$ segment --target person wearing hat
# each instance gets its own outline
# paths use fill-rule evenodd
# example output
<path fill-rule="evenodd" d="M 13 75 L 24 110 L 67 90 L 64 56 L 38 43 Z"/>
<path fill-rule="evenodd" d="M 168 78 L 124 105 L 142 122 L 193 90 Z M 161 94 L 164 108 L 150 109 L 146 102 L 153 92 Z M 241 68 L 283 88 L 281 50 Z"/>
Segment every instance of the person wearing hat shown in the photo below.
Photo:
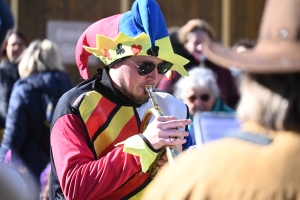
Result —
<path fill-rule="evenodd" d="M 184 76 L 189 76 L 183 66 L 189 61 L 173 52 L 164 19 L 159 6 L 155 0 L 138 0 L 133 3 L 131 10 L 125 13 L 112 16 L 96 22 L 86 29 L 79 39 L 76 48 L 76 60 L 81 76 L 86 80 L 65 94 L 58 102 L 51 125 L 51 168 L 50 199 L 139 199 L 147 185 L 154 179 L 149 172 L 154 163 L 159 168 L 167 162 L 165 154 L 155 163 L 158 153 L 167 146 L 175 147 L 179 150 L 188 148 L 191 141 L 186 128 L 192 122 L 188 118 L 188 110 L 185 104 L 171 95 L 161 92 L 153 92 L 153 97 L 165 116 L 156 117 L 144 130 L 140 128 L 145 111 L 153 106 L 144 87 L 148 85 L 155 87 L 164 73 L 170 74 L 174 70 Z M 101 59 L 106 66 L 91 78 L 87 66 L 88 57 L 92 54 Z M 172 140 L 174 136 L 178 140 Z"/>
<path fill-rule="evenodd" d="M 267 0 L 261 23 L 258 42 L 253 48 L 239 54 L 235 49 L 230 49 L 211 41 L 206 42 L 203 47 L 204 54 L 215 62 L 228 68 L 234 66 L 244 71 L 245 75 L 241 81 L 241 98 L 237 110 L 237 116 L 243 122 L 241 130 L 232 133 L 229 137 L 209 143 L 198 149 L 194 148 L 186 154 L 182 154 L 175 159 L 176 165 L 163 167 L 144 193 L 144 199 L 168 200 L 181 199 L 208 199 L 212 200 L 216 199 L 245 200 L 253 199 L 257 200 L 286 199 L 284 200 L 300 199 L 300 122 L 300 97 L 299 93 L 300 77 L 300 58 L 299 54 L 300 48 L 300 0 L 283 1 L 279 0 Z"/>

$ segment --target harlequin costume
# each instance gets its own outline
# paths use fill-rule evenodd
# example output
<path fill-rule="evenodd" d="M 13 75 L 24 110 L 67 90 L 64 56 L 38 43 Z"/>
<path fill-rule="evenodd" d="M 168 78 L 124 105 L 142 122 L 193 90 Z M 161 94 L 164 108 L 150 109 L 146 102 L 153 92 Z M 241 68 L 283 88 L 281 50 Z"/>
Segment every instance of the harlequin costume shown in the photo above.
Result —
<path fill-rule="evenodd" d="M 101 20 L 91 25 L 81 36 L 76 47 L 76 61 L 82 77 L 86 80 L 65 94 L 59 101 L 52 121 L 51 132 L 51 174 L 50 195 L 51 199 L 139 199 L 144 190 L 152 179 L 146 172 L 157 156 L 158 151 L 154 149 L 140 132 L 141 120 L 146 110 L 153 105 L 149 101 L 141 105 L 137 104 L 113 87 L 109 75 L 109 66 L 121 59 L 130 56 L 154 56 L 163 60 L 174 63 L 169 73 L 170 76 L 173 69 L 183 76 L 189 75 L 182 67 L 189 61 L 173 53 L 164 19 L 157 3 L 153 0 L 136 0 L 133 5 L 131 11 Z M 163 92 L 154 92 L 154 98 L 165 115 L 173 116 L 179 119 L 188 119 L 188 111 L 187 106 L 171 95 Z M 88 56 L 92 54 L 99 58 L 106 66 L 102 71 L 101 75 L 90 78 L 87 66 Z M 190 139 L 188 136 L 185 148 L 189 146 Z M 184 126 L 181 130 L 188 130 Z"/>

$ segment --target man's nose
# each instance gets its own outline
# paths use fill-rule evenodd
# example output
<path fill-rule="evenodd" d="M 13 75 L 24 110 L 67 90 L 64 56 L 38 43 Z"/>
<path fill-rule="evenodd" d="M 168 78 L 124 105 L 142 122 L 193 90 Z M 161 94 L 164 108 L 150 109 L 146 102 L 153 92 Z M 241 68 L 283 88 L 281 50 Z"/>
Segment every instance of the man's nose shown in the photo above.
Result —
<path fill-rule="evenodd" d="M 148 81 L 153 82 L 157 82 L 156 81 L 159 76 L 158 71 L 156 66 L 153 71 L 150 73 L 146 75 L 147 82 Z"/>

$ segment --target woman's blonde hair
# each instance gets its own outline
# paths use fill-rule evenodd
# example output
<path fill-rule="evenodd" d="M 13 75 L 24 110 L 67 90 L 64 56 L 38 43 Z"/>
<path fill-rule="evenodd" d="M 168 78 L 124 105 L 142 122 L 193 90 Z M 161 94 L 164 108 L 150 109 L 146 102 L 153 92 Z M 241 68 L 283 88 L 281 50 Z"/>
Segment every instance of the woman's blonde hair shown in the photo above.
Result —
<path fill-rule="evenodd" d="M 61 61 L 61 59 L 57 46 L 51 41 L 47 39 L 42 40 L 44 41 L 38 40 L 36 40 L 30 43 L 29 47 L 23 52 L 20 63 L 19 64 L 19 73 L 21 78 L 27 77 L 37 72 L 56 70 L 60 71 L 64 71 L 64 67 Z"/>
<path fill-rule="evenodd" d="M 278 131 L 280 130 L 300 132 L 300 123 L 297 121 L 300 117 L 300 92 L 297 92 L 300 84 L 300 73 L 288 74 L 248 74 L 246 73 L 242 76 L 240 89 L 242 95 L 237 110 L 237 117 L 242 121 L 254 121 L 269 129 Z"/>

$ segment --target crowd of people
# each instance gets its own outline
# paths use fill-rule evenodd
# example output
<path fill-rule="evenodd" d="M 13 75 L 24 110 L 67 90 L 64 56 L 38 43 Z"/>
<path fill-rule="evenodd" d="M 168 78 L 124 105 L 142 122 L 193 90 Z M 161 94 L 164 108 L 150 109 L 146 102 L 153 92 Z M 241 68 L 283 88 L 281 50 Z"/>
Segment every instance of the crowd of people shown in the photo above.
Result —
<path fill-rule="evenodd" d="M 58 50 L 54 43 L 46 39 L 42 40 L 38 40 L 32 41 L 28 47 L 22 54 L 22 58 L 17 68 L 21 78 L 15 82 L 9 101 L 9 106 L 7 113 L 4 134 L 0 149 L 0 160 L 4 160 L 9 150 L 10 152 L 10 161 L 11 165 L 17 168 L 22 168 L 27 170 L 22 174 L 28 185 L 31 195 L 35 195 L 35 199 L 39 198 L 40 190 L 40 175 L 46 166 L 50 161 L 50 156 L 49 152 L 50 146 L 50 129 L 46 114 L 51 99 L 59 98 L 67 91 L 72 88 L 72 83 L 70 77 L 64 71 L 64 67 L 61 62 Z M 34 199 L 32 197 L 28 199 Z"/>
<path fill-rule="evenodd" d="M 41 199 L 41 194 L 43 189 L 40 178 L 42 172 L 50 162 L 50 130 L 51 116 L 46 115 L 53 113 L 55 104 L 62 95 L 73 87 L 73 84 L 70 77 L 65 71 L 64 65 L 61 62 L 59 50 L 56 45 L 51 41 L 46 39 L 42 40 L 36 39 L 31 42 L 23 31 L 13 28 L 13 17 L 7 2 L 0 0 L 1 41 L 0 88 L 0 138 L 1 144 L 0 148 L 1 172 L 1 198 L 8 199 L 22 199 L 26 200 Z"/>
<path fill-rule="evenodd" d="M 74 85 L 61 60 L 59 50 L 55 43 L 47 39 L 29 39 L 23 31 L 13 28 L 14 22 L 9 6 L 5 0 L 0 0 L 0 42 L 1 46 L 0 85 L 0 195 L 5 194 L 5 199 L 43 200 L 54 199 L 239 199 L 299 199 L 300 181 L 298 151 L 300 146 L 299 105 L 297 89 L 300 79 L 300 58 L 297 53 L 300 49 L 299 28 L 300 0 L 281 1 L 277 0 L 267 0 L 257 41 L 241 40 L 231 47 L 226 47 L 221 44 L 212 26 L 203 19 L 191 19 L 182 26 L 167 27 L 159 4 L 154 0 L 135 0 L 130 11 L 105 18 L 91 24 L 82 34 L 78 40 L 75 51 L 75 59 L 81 76 L 84 80 L 78 85 Z M 196 148 L 194 117 L 197 112 L 210 112 L 235 113 L 242 125 L 219 140 L 202 144 L 200 148 Z M 105 65 L 95 74 L 90 74 L 88 63 L 89 56 L 97 56 Z M 169 149 L 179 151 L 178 156 L 171 153 Z M 153 118 L 144 120 L 149 113 Z"/>
<path fill-rule="evenodd" d="M 217 40 L 217 38 L 214 29 L 205 20 L 199 19 L 190 19 L 187 23 L 175 30 L 170 33 L 170 38 L 173 49 L 175 53 L 189 60 L 189 62 L 184 66 L 186 70 L 190 70 L 192 68 L 196 66 L 203 66 L 212 70 L 216 74 L 218 87 L 219 87 L 221 92 L 220 94 L 224 102 L 229 106 L 235 110 L 237 103 L 239 99 L 239 93 L 236 86 L 233 75 L 231 74 L 230 70 L 221 67 L 217 65 L 211 61 L 203 54 L 202 49 L 202 44 L 205 40 L 209 39 L 213 40 Z M 174 86 L 175 82 L 177 82 L 180 76 L 177 72 L 173 72 L 171 79 L 166 76 L 163 76 L 157 87 L 158 88 L 173 94 Z"/>

